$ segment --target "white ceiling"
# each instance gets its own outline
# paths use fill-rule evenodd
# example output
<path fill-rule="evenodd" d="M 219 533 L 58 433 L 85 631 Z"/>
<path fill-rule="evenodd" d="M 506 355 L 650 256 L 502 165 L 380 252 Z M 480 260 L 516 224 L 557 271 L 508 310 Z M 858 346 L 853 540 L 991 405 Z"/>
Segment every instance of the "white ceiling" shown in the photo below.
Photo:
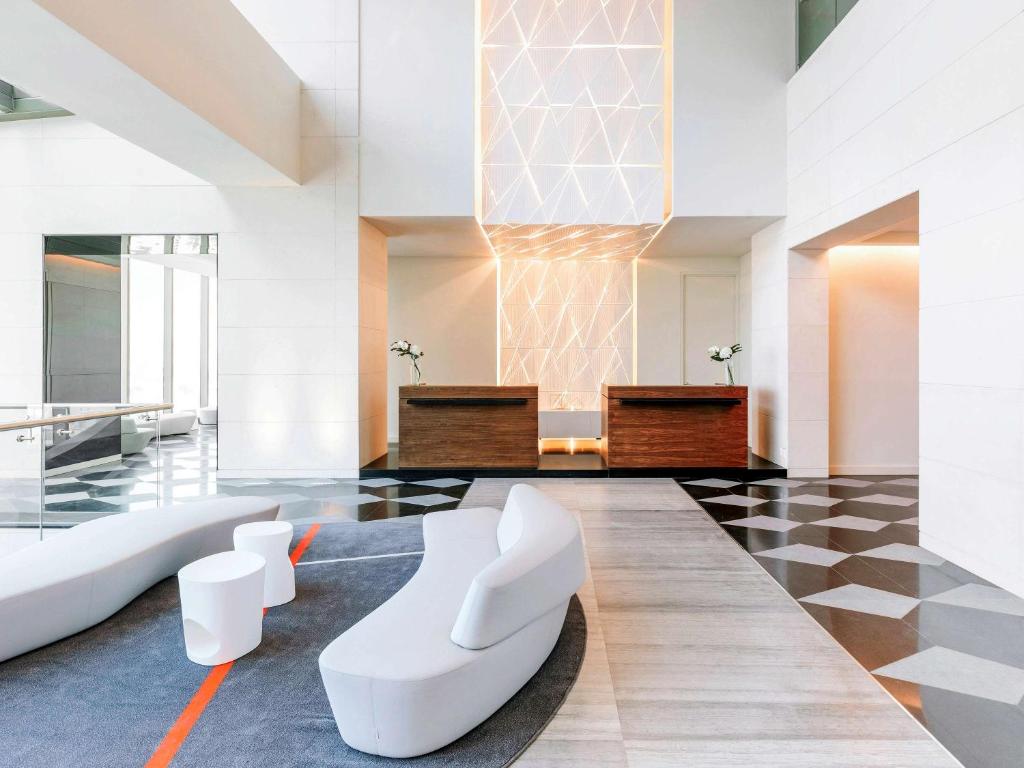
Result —
<path fill-rule="evenodd" d="M 388 236 L 388 251 L 390 256 L 405 257 L 464 257 L 493 258 L 493 253 L 480 226 L 473 217 L 387 217 L 366 219 Z M 667 223 L 643 254 L 645 258 L 660 258 L 677 256 L 712 256 L 731 257 L 740 256 L 750 251 L 750 237 L 777 219 L 773 217 L 675 217 Z"/>

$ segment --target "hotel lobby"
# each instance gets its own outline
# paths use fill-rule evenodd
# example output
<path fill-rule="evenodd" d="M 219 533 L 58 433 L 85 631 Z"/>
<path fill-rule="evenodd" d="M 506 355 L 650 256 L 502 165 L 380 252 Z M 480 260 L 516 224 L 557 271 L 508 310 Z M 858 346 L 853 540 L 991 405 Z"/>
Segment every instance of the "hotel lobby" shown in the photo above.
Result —
<path fill-rule="evenodd" d="M 185 0 L 181 3 L 9 0 L 0 5 L 0 528 L 0 765 L 31 767 L 414 766 L 454 768 L 877 767 L 1024 767 L 1024 348 L 1024 234 L 1024 0 Z"/>

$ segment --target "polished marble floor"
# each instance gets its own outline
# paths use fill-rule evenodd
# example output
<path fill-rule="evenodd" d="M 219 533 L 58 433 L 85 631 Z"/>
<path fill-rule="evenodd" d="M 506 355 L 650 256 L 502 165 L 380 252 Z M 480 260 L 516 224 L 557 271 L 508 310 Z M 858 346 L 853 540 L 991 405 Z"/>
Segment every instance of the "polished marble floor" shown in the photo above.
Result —
<path fill-rule="evenodd" d="M 280 519 L 298 522 L 365 521 L 455 508 L 469 486 L 469 481 L 444 476 L 405 482 L 393 478 L 351 479 L 300 478 L 243 480 L 218 477 L 217 463 L 216 426 L 202 426 L 185 435 L 162 439 L 159 449 L 153 445 L 140 454 L 126 457 L 114 464 L 91 468 L 82 472 L 46 478 L 45 487 L 44 534 L 100 516 L 129 511 L 154 510 L 165 504 L 225 496 L 256 495 L 271 497 L 281 503 Z M 0 480 L 0 554 L 38 539 L 40 482 L 36 481 Z"/>
<path fill-rule="evenodd" d="M 1024 601 L 918 546 L 917 479 L 913 477 L 838 477 L 812 480 L 784 479 L 744 484 L 721 479 L 680 482 L 714 519 L 847 651 L 967 768 L 1005 768 L 1024 765 Z"/>

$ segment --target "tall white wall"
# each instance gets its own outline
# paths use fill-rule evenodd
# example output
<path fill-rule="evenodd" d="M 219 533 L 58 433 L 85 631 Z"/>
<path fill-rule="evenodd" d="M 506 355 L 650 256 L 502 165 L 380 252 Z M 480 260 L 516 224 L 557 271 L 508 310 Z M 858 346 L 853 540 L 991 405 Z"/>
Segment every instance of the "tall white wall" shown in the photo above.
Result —
<path fill-rule="evenodd" d="M 830 472 L 837 474 L 916 474 L 918 470 L 918 315 L 919 269 L 918 248 L 914 246 L 864 246 L 829 250 L 829 375 L 828 390 L 829 452 Z M 820 394 L 817 387 L 811 397 Z"/>
<path fill-rule="evenodd" d="M 683 333 L 684 321 L 682 301 L 682 288 L 684 275 L 725 275 L 736 276 L 738 297 L 737 320 L 742 321 L 743 288 L 740 278 L 740 259 L 736 257 L 709 256 L 705 257 L 673 257 L 657 258 L 643 257 L 639 260 L 637 270 L 637 383 L 646 385 L 683 384 Z M 736 358 L 735 372 L 739 383 L 745 383 L 748 363 L 744 352 Z M 742 344 L 742 338 L 732 340 Z"/>
<path fill-rule="evenodd" d="M 236 5 L 302 79 L 302 186 L 291 188 L 214 187 L 75 117 L 0 124 L 0 248 L 7 280 L 10 262 L 30 285 L 40 281 L 41 234 L 219 233 L 219 464 L 225 475 L 354 475 L 359 465 L 359 374 L 358 123 L 354 112 L 358 93 L 358 4 L 350 0 L 303 0 L 289 3 L 237 0 Z M 37 399 L 42 375 L 38 341 L 0 332 L 0 349 L 16 364 L 4 367 L 0 401 Z"/>
<path fill-rule="evenodd" d="M 494 259 L 430 257 L 393 257 L 389 259 L 387 282 L 388 297 L 387 314 L 389 341 L 403 339 L 419 345 L 426 353 L 420 363 L 424 381 L 431 384 L 492 385 L 496 383 L 497 293 L 497 269 Z M 398 440 L 398 387 L 409 383 L 408 359 L 389 355 L 387 384 L 389 441 Z"/>
<path fill-rule="evenodd" d="M 475 120 L 476 38 L 474 0 L 373 0 L 363 3 L 361 23 L 363 39 L 369 43 L 361 49 L 362 84 L 361 123 L 363 178 L 360 189 L 361 209 L 364 216 L 474 216 L 475 204 Z"/>
<path fill-rule="evenodd" d="M 784 215 L 786 200 L 784 169 L 786 161 L 786 83 L 795 71 L 795 2 L 784 0 L 676 0 L 673 4 L 672 210 L 675 216 L 723 216 Z"/>
<path fill-rule="evenodd" d="M 1024 0 L 965 3 L 954 0 L 861 0 L 792 80 L 788 88 L 789 161 L 788 217 L 780 227 L 753 239 L 754 335 L 778 321 L 778 310 L 756 299 L 800 268 L 789 249 L 915 191 L 920 191 L 920 416 L 921 544 L 993 581 L 1024 595 L 1024 351 L 1015 336 L 1024 323 L 1024 232 L 1019 223 L 1024 217 L 1024 70 L 1019 66 L 1024 37 Z M 785 383 L 799 355 L 770 356 L 758 349 L 755 377 L 762 401 L 777 403 L 771 419 L 777 422 L 793 392 Z M 792 424 L 775 451 L 790 466 L 827 466 L 827 450 L 814 435 L 797 433 Z"/>

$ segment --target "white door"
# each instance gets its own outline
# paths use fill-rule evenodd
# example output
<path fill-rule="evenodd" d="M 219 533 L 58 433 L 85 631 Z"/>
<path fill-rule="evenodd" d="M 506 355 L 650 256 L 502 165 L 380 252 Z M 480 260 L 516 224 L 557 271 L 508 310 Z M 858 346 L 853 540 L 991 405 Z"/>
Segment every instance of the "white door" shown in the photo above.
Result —
<path fill-rule="evenodd" d="M 738 342 L 737 279 L 735 275 L 683 275 L 682 300 L 683 378 L 684 384 L 707 385 L 726 382 L 723 363 L 711 361 L 706 350 L 711 346 L 728 346 Z"/>

